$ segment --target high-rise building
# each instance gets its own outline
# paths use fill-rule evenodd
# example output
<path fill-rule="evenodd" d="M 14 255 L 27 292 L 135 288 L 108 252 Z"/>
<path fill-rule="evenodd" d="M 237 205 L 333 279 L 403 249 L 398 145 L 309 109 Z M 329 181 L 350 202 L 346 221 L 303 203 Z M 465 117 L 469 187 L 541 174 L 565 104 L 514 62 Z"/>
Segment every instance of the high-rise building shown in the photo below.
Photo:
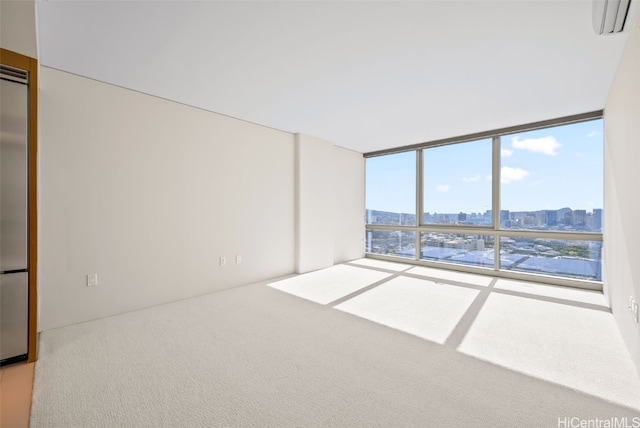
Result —
<path fill-rule="evenodd" d="M 572 213 L 572 224 L 577 227 L 584 227 L 586 224 L 586 210 L 574 210 Z"/>
<path fill-rule="evenodd" d="M 570 210 L 566 212 L 565 212 L 563 216 L 563 224 L 568 225 L 566 226 L 573 225 L 573 218 L 572 211 Z"/>
<path fill-rule="evenodd" d="M 557 218 L 557 211 L 553 210 L 545 210 L 544 213 L 544 219 L 543 221 L 546 226 L 557 226 L 558 223 Z"/>
<path fill-rule="evenodd" d="M 484 222 L 487 224 L 492 224 L 492 210 L 486 210 L 485 214 L 484 215 Z"/>
<path fill-rule="evenodd" d="M 508 210 L 501 210 L 500 213 L 500 223 L 503 227 L 510 219 L 510 211 Z"/>
<path fill-rule="evenodd" d="M 600 231 L 602 230 L 603 210 L 601 209 L 593 209 L 592 228 L 593 231 Z"/>

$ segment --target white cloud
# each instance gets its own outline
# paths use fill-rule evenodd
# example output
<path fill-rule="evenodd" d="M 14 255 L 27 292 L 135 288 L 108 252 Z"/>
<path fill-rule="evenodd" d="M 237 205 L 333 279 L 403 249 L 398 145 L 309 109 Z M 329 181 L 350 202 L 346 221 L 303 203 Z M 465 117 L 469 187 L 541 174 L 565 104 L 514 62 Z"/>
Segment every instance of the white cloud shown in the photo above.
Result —
<path fill-rule="evenodd" d="M 504 157 L 511 157 L 513 153 L 513 150 L 507 149 L 501 149 L 501 156 Z"/>
<path fill-rule="evenodd" d="M 479 175 L 475 176 L 469 177 L 464 177 L 461 179 L 465 182 L 476 182 L 480 180 L 481 176 Z"/>
<path fill-rule="evenodd" d="M 436 186 L 435 190 L 439 193 L 445 193 L 449 191 L 450 189 L 450 185 L 446 184 L 444 185 L 440 185 Z"/>
<path fill-rule="evenodd" d="M 488 175 L 484 178 L 488 181 L 491 181 L 492 179 L 492 175 Z"/>
<path fill-rule="evenodd" d="M 530 174 L 529 172 L 521 168 L 501 167 L 501 183 L 507 184 L 516 181 L 522 180 Z"/>
<path fill-rule="evenodd" d="M 593 138 L 596 137 L 601 136 L 601 132 L 594 130 L 587 134 L 588 139 L 589 138 Z"/>
<path fill-rule="evenodd" d="M 554 156 L 557 154 L 556 149 L 562 146 L 553 136 L 520 140 L 517 136 L 512 138 L 512 148 L 527 150 L 531 152 L 544 154 Z"/>

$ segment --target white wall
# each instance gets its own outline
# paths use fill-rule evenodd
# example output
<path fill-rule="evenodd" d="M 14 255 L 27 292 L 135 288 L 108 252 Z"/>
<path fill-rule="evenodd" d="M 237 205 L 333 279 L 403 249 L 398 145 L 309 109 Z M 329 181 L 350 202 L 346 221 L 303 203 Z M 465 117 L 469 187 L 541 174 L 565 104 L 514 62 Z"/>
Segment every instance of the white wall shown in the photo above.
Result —
<path fill-rule="evenodd" d="M 334 150 L 333 144 L 321 139 L 296 133 L 296 273 L 303 273 L 328 267 L 333 265 L 334 238 L 333 233 L 333 198 L 334 180 L 331 172 Z"/>
<path fill-rule="evenodd" d="M 640 325 L 634 322 L 627 308 L 630 295 L 640 301 L 640 223 L 637 212 L 640 208 L 640 191 L 638 187 L 640 183 L 640 32 L 637 19 L 635 25 L 631 25 L 631 32 L 605 107 L 605 152 L 604 253 L 605 263 L 604 288 L 611 305 L 613 314 L 638 370 L 640 373 Z"/>
<path fill-rule="evenodd" d="M 328 267 L 334 264 L 364 257 L 364 160 L 362 154 L 335 146 L 331 142 L 303 134 L 296 134 L 296 273 L 304 273 Z"/>
<path fill-rule="evenodd" d="M 298 136 L 297 158 L 293 135 L 54 70 L 41 66 L 39 101 L 39 330 L 43 330 L 125 312 L 293 272 L 304 272 L 363 257 L 364 163 L 362 155 L 310 136 Z M 0 2 L 0 47 L 37 58 L 35 3 L 31 0 Z M 86 288 L 86 274 L 98 273 L 99 286 Z M 221 255 L 228 259 L 225 268 L 217 265 Z M 242 254 L 242 264 L 234 264 L 235 254 Z"/>
<path fill-rule="evenodd" d="M 13 51 L 32 58 L 37 58 L 36 30 L 35 11 L 35 4 L 33 0 L 8 1 L 1 0 L 0 3 L 0 47 Z"/>
<path fill-rule="evenodd" d="M 334 239 L 334 263 L 339 263 L 364 257 L 365 243 L 364 245 L 365 227 L 365 161 L 362 153 L 356 152 L 335 146 L 331 171 L 334 183 L 334 209 L 333 213 L 334 219 L 333 235 Z"/>
<path fill-rule="evenodd" d="M 294 135 L 43 67 L 40 76 L 41 139 L 40 144 L 40 251 L 39 290 L 41 313 L 39 328 L 43 330 L 137 309 L 293 272 L 295 255 L 294 218 Z M 88 273 L 99 273 L 98 287 L 85 287 Z M 227 267 L 218 266 L 219 256 L 227 256 Z M 242 265 L 235 265 L 235 254 L 243 255 Z"/>

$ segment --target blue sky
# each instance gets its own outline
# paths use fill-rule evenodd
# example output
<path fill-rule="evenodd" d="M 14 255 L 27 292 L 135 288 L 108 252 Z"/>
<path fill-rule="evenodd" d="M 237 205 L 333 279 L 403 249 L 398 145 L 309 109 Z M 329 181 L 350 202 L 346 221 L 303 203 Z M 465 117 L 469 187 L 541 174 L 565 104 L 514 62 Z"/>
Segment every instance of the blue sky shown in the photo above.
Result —
<path fill-rule="evenodd" d="M 601 119 L 592 121 L 503 136 L 501 140 L 501 207 L 513 211 L 532 211 L 542 209 L 559 209 L 565 207 L 590 210 L 603 206 L 603 125 Z M 440 147 L 424 151 L 424 197 L 425 211 L 442 213 L 473 212 L 483 212 L 491 208 L 491 139 Z M 415 151 L 367 159 L 367 181 L 366 204 L 367 208 L 386 211 L 415 213 Z"/>

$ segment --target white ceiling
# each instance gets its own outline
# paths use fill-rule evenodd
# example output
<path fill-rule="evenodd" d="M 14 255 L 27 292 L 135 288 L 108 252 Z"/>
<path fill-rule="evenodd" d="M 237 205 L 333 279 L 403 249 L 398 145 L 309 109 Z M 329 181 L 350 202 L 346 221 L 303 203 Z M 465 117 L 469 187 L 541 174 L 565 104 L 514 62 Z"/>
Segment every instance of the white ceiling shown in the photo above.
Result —
<path fill-rule="evenodd" d="M 37 3 L 40 64 L 286 131 L 307 133 L 363 153 L 602 109 L 637 9 L 634 1 L 625 33 L 598 37 L 591 28 L 591 0 L 555 1 L 250 1 L 41 1 Z"/>

